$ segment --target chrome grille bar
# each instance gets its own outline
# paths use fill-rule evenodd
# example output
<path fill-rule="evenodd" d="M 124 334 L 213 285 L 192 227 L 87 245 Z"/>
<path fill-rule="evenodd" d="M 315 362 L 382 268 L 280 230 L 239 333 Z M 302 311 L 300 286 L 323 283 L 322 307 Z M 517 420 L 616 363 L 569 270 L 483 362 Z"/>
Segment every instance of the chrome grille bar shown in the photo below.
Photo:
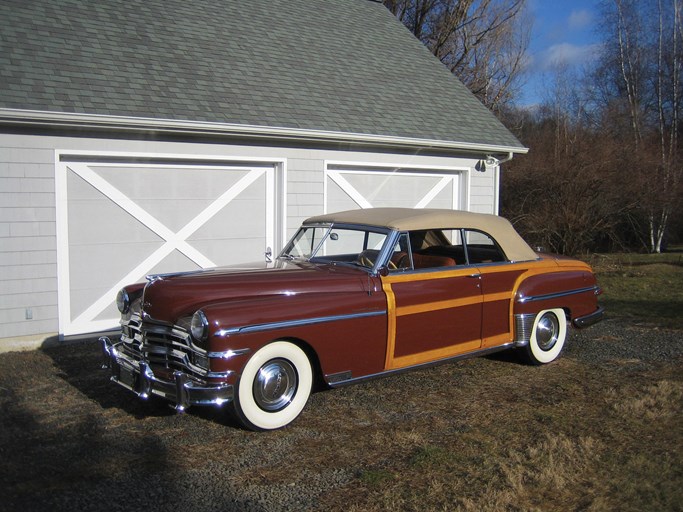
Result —
<path fill-rule="evenodd" d="M 193 361 L 195 357 L 207 359 L 206 351 L 194 346 L 190 337 L 189 333 L 176 326 L 143 323 L 138 314 L 134 313 L 126 322 L 122 322 L 123 343 L 120 350 L 134 360 L 147 362 L 151 365 L 164 368 L 172 372 L 179 371 L 186 373 L 193 378 L 203 382 L 206 377 L 217 375 L 199 366 L 195 365 Z"/>

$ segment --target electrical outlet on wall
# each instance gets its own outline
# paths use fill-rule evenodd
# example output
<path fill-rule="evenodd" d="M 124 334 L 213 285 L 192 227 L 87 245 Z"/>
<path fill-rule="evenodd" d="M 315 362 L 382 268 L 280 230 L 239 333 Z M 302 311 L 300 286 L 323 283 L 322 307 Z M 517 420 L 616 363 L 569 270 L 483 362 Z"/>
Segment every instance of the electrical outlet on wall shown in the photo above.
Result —
<path fill-rule="evenodd" d="M 27 307 L 25 311 L 25 319 L 28 320 L 32 320 L 33 318 L 33 311 L 31 307 Z"/>

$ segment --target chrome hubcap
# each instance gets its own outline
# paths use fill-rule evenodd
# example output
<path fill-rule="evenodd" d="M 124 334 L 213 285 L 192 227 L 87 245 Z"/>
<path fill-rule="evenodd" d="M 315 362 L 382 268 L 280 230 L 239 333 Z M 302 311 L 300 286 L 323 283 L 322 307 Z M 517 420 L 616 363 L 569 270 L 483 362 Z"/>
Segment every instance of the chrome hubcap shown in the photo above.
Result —
<path fill-rule="evenodd" d="M 283 359 L 274 359 L 264 364 L 259 370 L 254 380 L 253 387 L 253 394 L 256 404 L 262 409 L 268 412 L 275 412 L 285 408 L 291 403 L 292 399 L 296 392 L 298 384 L 298 379 L 296 371 L 292 364 L 288 361 Z"/>
<path fill-rule="evenodd" d="M 540 349 L 544 351 L 548 351 L 554 346 L 558 339 L 559 331 L 559 323 L 557 318 L 554 314 L 546 313 L 538 322 L 536 329 L 536 340 Z"/>

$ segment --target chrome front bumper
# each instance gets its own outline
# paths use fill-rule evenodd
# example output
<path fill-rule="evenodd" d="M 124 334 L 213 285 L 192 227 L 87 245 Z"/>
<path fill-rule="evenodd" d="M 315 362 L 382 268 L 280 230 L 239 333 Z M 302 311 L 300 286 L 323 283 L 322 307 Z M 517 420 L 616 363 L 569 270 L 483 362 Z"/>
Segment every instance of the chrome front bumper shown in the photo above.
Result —
<path fill-rule="evenodd" d="M 156 376 L 147 362 L 143 360 L 136 360 L 125 355 L 117 348 L 123 342 L 113 343 L 107 336 L 99 338 L 103 356 L 102 369 L 111 369 L 111 380 L 127 389 L 131 390 L 143 399 L 147 399 L 152 395 L 157 395 L 171 402 L 178 412 L 182 412 L 192 405 L 213 405 L 220 406 L 233 400 L 234 395 L 233 386 L 226 384 L 219 384 L 202 386 L 191 379 L 186 373 L 177 370 L 173 372 L 173 380 L 166 380 Z"/>

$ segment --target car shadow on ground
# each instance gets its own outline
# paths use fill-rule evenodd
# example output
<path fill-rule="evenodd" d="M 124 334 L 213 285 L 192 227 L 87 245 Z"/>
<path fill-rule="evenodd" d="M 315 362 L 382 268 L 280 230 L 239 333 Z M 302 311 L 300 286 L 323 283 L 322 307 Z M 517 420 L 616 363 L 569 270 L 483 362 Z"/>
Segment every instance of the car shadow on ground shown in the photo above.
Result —
<path fill-rule="evenodd" d="M 219 510 L 227 512 L 282 510 L 276 506 L 283 496 L 291 501 L 286 510 L 294 510 L 294 489 L 287 486 L 284 495 L 276 493 L 269 506 L 263 502 L 263 486 L 258 479 L 246 481 L 252 486 L 245 491 L 243 477 L 244 467 L 262 467 L 262 456 L 250 459 L 249 450 L 263 450 L 269 457 L 269 438 L 254 436 L 237 428 L 228 430 L 222 426 L 236 427 L 230 416 L 220 409 L 193 407 L 187 415 L 178 415 L 161 398 L 142 402 L 130 392 L 110 382 L 107 370 L 101 370 L 100 350 L 95 338 L 31 351 L 0 354 L 0 480 L 2 487 L 0 510 L 61 511 L 84 510 L 92 511 L 144 509 L 201 512 Z M 289 434 L 285 432 L 274 438 L 287 448 Z M 242 466 L 236 465 L 235 460 L 243 460 Z"/>
<path fill-rule="evenodd" d="M 95 338 L 83 341 L 42 348 L 41 351 L 51 359 L 58 370 L 58 376 L 90 399 L 98 403 L 103 409 L 118 408 L 138 418 L 145 416 L 154 416 L 158 417 L 171 416 L 177 414 L 164 402 L 156 399 L 142 400 L 137 397 L 131 392 L 115 384 L 110 381 L 110 370 L 102 368 L 103 357 L 99 344 Z"/>
<path fill-rule="evenodd" d="M 518 349 L 507 349 L 487 355 L 485 358 L 490 360 L 502 362 L 524 366 L 528 366 L 528 363 L 524 359 L 522 355 Z"/>
<path fill-rule="evenodd" d="M 58 370 L 58 376 L 85 396 L 99 404 L 103 409 L 116 408 L 138 419 L 154 417 L 167 417 L 179 414 L 170 403 L 158 397 L 153 396 L 145 400 L 139 398 L 132 392 L 110 381 L 110 370 L 102 367 L 103 358 L 99 342 L 94 338 L 83 341 L 56 346 L 51 346 L 41 349 L 53 362 Z M 222 407 L 194 407 L 181 414 L 191 414 L 227 427 L 242 429 L 241 425 L 231 412 L 229 405 Z"/>

